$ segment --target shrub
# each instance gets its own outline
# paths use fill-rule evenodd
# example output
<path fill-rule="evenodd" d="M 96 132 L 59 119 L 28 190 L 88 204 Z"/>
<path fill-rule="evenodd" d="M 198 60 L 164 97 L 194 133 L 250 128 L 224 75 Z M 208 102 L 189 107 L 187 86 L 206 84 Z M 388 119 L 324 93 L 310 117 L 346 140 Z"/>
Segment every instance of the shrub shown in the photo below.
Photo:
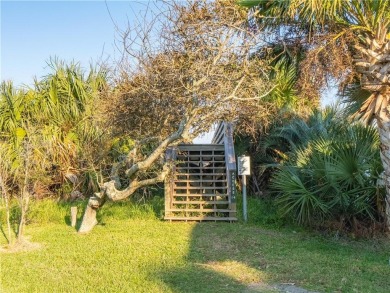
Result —
<path fill-rule="evenodd" d="M 379 138 L 376 130 L 372 127 L 365 127 L 359 124 L 352 125 L 334 114 L 332 119 L 318 119 L 316 123 L 327 122 L 318 127 L 306 127 L 307 131 L 301 142 L 296 138 L 290 149 L 287 161 L 279 167 L 272 181 L 272 188 L 277 194 L 276 203 L 284 216 L 292 216 L 297 223 L 313 226 L 328 220 L 339 222 L 353 228 L 357 221 L 368 222 L 373 222 L 380 219 L 380 212 L 378 203 L 384 200 L 384 191 L 377 187 L 377 180 L 383 170 L 381 164 L 379 152 Z"/>

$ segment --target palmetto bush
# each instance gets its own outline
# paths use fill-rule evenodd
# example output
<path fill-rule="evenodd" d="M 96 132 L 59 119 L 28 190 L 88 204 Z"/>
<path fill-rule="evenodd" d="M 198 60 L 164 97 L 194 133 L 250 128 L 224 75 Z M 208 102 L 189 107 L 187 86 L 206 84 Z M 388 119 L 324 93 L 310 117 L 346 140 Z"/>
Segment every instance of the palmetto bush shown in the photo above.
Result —
<path fill-rule="evenodd" d="M 34 86 L 30 88 L 15 88 L 11 82 L 2 82 L 0 86 L 0 147 L 8 150 L 6 158 L 10 163 L 10 172 L 20 164 L 20 149 L 26 139 L 32 142 L 40 142 L 33 146 L 35 156 L 29 158 L 34 166 L 40 165 L 43 156 L 49 165 L 36 172 L 42 175 L 38 183 L 46 188 L 34 188 L 34 195 L 39 198 L 51 193 L 46 191 L 55 191 L 70 178 L 78 178 L 77 182 L 70 185 L 90 194 L 98 189 L 96 172 L 102 164 L 105 147 L 104 139 L 107 131 L 102 128 L 97 118 L 97 108 L 102 99 L 101 94 L 107 86 L 106 74 L 103 69 L 91 69 L 88 75 L 78 64 L 72 63 L 68 65 L 58 60 L 52 60 L 52 72 L 40 80 L 36 80 Z"/>
<path fill-rule="evenodd" d="M 310 225 L 317 225 L 325 220 L 338 221 L 351 227 L 358 222 L 366 222 L 377 221 L 380 217 L 380 202 L 383 202 L 384 191 L 377 187 L 377 181 L 382 171 L 379 152 L 379 139 L 376 129 L 358 124 L 352 125 L 333 110 L 329 110 L 322 113 L 315 112 L 307 122 L 303 120 L 292 122 L 289 127 L 280 128 L 279 138 L 285 141 L 289 147 L 288 158 L 275 174 L 271 186 L 278 194 L 276 202 L 284 216 L 292 216 L 294 220 L 301 224 Z"/>

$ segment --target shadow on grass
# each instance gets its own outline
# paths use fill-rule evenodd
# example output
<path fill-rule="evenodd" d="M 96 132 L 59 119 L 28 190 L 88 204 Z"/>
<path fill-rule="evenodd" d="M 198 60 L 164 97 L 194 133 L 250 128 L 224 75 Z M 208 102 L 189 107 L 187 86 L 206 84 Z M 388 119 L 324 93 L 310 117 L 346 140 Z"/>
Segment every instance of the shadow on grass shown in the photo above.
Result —
<path fill-rule="evenodd" d="M 213 222 L 202 222 L 194 225 L 191 233 L 188 253 L 186 257 L 186 266 L 163 272 L 161 278 L 171 287 L 174 292 L 273 292 L 280 292 L 267 283 L 271 279 L 266 270 L 267 264 L 260 252 L 262 245 L 257 239 L 264 230 L 253 227 L 246 229 L 250 226 L 241 223 Z M 274 227 L 281 225 L 280 219 L 275 216 L 275 212 L 267 202 L 259 204 L 255 201 L 250 204 L 249 212 L 252 223 L 267 225 L 269 224 Z M 238 199 L 238 217 L 241 218 L 241 198 Z M 278 233 L 272 233 L 267 237 L 271 239 L 280 237 Z M 174 222 L 170 225 L 180 224 Z"/>
<path fill-rule="evenodd" d="M 207 269 L 200 265 L 193 265 L 182 268 L 164 272 L 163 277 L 164 282 L 169 285 L 171 289 L 175 292 L 191 293 L 196 292 L 259 292 L 258 290 L 249 288 L 248 286 L 237 280 L 222 273 L 219 273 L 211 269 Z"/>
<path fill-rule="evenodd" d="M 6 232 L 5 229 L 7 229 L 9 228 L 7 227 L 6 226 L 4 230 L 4 228 L 2 223 L 0 223 L 0 229 L 1 233 L 8 244 L 10 241 L 10 240 Z M 12 229 L 12 233 L 15 234 L 17 233 Z"/>
<path fill-rule="evenodd" d="M 114 264 L 129 262 L 135 267 L 140 266 L 143 273 L 148 275 L 145 280 L 156 284 L 163 283 L 172 292 L 280 292 L 267 284 L 293 283 L 304 288 L 325 292 L 387 292 L 390 285 L 388 277 L 388 244 L 383 244 L 372 241 L 357 242 L 325 238 L 315 234 L 306 232 L 295 232 L 295 227 L 268 230 L 265 228 L 269 223 L 278 224 L 273 215 L 267 212 L 267 206 L 259 207 L 248 216 L 255 221 L 250 224 L 236 223 L 209 223 L 188 224 L 181 222 L 166 223 L 155 221 L 161 214 L 161 199 L 155 198 L 151 204 L 138 204 L 119 203 L 106 205 L 99 215 L 100 227 L 107 220 L 110 238 L 117 246 L 123 246 L 123 254 Z M 112 224 L 131 219 L 129 233 L 124 233 L 121 223 L 117 229 L 112 229 Z M 142 261 L 144 253 L 157 253 L 157 261 L 152 261 L 150 267 L 147 259 Z M 142 252 L 137 255 L 142 257 L 137 263 L 135 259 L 137 254 L 131 255 L 132 250 L 138 251 L 138 247 Z M 126 275 L 126 281 L 121 280 L 127 284 L 134 273 Z M 164 256 L 177 260 L 165 263 Z M 79 227 L 83 210 L 79 214 L 77 225 Z M 115 218 L 115 222 L 110 222 L 110 218 Z M 66 215 L 65 221 L 71 220 Z M 133 221 L 140 218 L 141 222 Z"/>
<path fill-rule="evenodd" d="M 310 233 L 296 232 L 289 228 L 268 230 L 260 225 L 237 223 L 206 223 L 160 222 L 156 216 L 159 210 L 140 204 L 134 205 L 118 204 L 105 206 L 100 215 L 100 221 L 106 221 L 106 226 L 99 225 L 92 233 L 81 236 L 62 224 L 70 212 L 67 206 L 48 205 L 40 203 L 40 221 L 30 228 L 34 241 L 45 243 L 45 249 L 28 255 L 20 254 L 5 257 L 1 257 L 5 276 L 18 276 L 8 280 L 4 287 L 6 292 L 74 292 L 75 288 L 82 292 L 278 292 L 266 284 L 293 283 L 301 287 L 322 292 L 389 292 L 390 284 L 388 263 L 390 246 L 388 241 L 347 241 L 326 238 Z M 249 214 L 249 219 L 255 219 L 254 215 Z M 32 268 L 26 275 L 25 268 Z M 80 210 L 78 226 L 82 216 Z M 267 217 L 266 222 L 272 221 Z"/>
<path fill-rule="evenodd" d="M 340 240 L 325 238 L 313 233 L 297 233 L 291 230 L 268 230 L 257 226 L 238 223 L 200 223 L 193 227 L 187 259 L 188 266 L 165 272 L 162 276 L 163 280 L 176 292 L 281 292 L 268 284 L 293 284 L 306 289 L 323 292 L 388 292 L 390 281 L 384 272 L 388 271 L 388 241 L 366 240 L 362 241 Z M 303 290 L 295 292 L 308 292 Z"/>
<path fill-rule="evenodd" d="M 66 213 L 64 217 L 64 221 L 66 225 L 70 227 L 72 226 L 71 219 L 71 208 L 73 207 L 77 207 L 76 223 L 74 228 L 77 232 L 79 230 L 83 216 L 87 203 L 82 201 L 78 201 L 80 202 L 73 203 L 69 203 L 67 202 L 59 204 L 60 206 L 66 210 Z"/>
<path fill-rule="evenodd" d="M 76 230 L 74 231 L 78 231 L 81 225 L 82 221 L 83 214 L 82 212 L 81 216 L 78 216 L 76 221 L 76 225 L 73 228 Z M 71 217 L 68 215 L 67 214 L 64 218 L 64 221 L 66 225 L 70 227 L 72 226 L 71 223 Z M 103 226 L 106 224 L 103 222 L 101 223 L 98 224 L 102 226 Z"/>
<path fill-rule="evenodd" d="M 249 250 L 242 243 L 246 241 L 245 239 L 239 239 L 235 232 L 240 229 L 241 224 L 220 222 L 221 223 L 199 223 L 195 225 L 191 233 L 189 251 L 185 259 L 187 265 L 162 272 L 161 275 L 162 280 L 175 292 L 181 292 L 185 293 L 196 292 L 280 292 L 267 284 L 267 274 L 263 271 L 264 264 L 262 258 L 255 254 L 255 251 Z M 173 223 L 170 225 L 175 225 L 179 223 Z"/>

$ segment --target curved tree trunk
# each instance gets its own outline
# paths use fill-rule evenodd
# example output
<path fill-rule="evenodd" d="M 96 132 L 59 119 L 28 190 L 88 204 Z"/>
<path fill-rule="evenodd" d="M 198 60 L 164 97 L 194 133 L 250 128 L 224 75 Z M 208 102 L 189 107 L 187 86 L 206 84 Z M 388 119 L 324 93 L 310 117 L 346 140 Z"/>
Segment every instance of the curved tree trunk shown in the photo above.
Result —
<path fill-rule="evenodd" d="M 138 180 L 137 175 L 138 172 L 147 170 L 162 156 L 170 145 L 176 145 L 183 141 L 189 141 L 193 139 L 189 134 L 190 133 L 192 120 L 195 116 L 194 115 L 191 119 L 184 118 L 181 122 L 177 131 L 164 139 L 154 151 L 142 161 L 135 163 L 125 172 L 128 178 L 132 178 L 126 188 L 122 189 L 119 178 L 118 170 L 121 166 L 121 164 L 114 165 L 111 172 L 111 181 L 104 183 L 100 193 L 95 193 L 95 196 L 90 198 L 86 209 L 84 213 L 81 225 L 78 231 L 80 233 L 87 233 L 91 231 L 98 222 L 96 216 L 97 210 L 102 207 L 106 200 L 114 201 L 119 201 L 125 199 L 134 194 L 136 190 L 142 187 L 153 185 L 160 182 L 163 182 L 170 169 L 170 161 L 165 162 L 161 171 L 153 178 Z M 197 114 L 195 111 L 193 115 Z"/>

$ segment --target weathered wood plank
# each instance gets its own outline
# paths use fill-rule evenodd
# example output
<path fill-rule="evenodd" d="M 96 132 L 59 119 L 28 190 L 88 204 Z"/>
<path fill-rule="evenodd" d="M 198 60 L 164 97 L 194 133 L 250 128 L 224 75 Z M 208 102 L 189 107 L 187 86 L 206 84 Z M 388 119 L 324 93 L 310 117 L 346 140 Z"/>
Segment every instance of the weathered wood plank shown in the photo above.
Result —
<path fill-rule="evenodd" d="M 193 197 L 217 197 L 215 196 L 222 197 L 228 197 L 228 194 L 198 194 L 192 193 L 194 194 L 188 194 L 188 196 Z M 173 193 L 173 197 L 177 197 L 178 196 L 182 197 L 187 196 L 187 193 L 181 193 L 183 194 L 177 193 Z"/>
<path fill-rule="evenodd" d="M 175 168 L 180 171 L 181 170 L 221 170 L 225 168 L 225 166 L 213 167 L 183 167 L 179 166 Z M 203 174 L 207 174 L 211 175 L 214 173 L 201 173 Z"/>
<path fill-rule="evenodd" d="M 178 154 L 177 156 L 177 160 L 180 160 L 181 158 L 185 159 L 186 158 L 199 157 L 206 158 L 211 157 L 224 158 L 225 155 L 223 154 L 194 154 L 188 153 L 190 154 Z M 223 153 L 223 151 L 220 152 Z"/>
<path fill-rule="evenodd" d="M 170 217 L 166 217 L 163 219 L 168 220 L 189 221 L 237 221 L 237 218 L 235 217 L 212 217 L 208 216 L 192 217 L 194 216 L 188 217 L 182 217 L 176 216 L 178 217 L 171 216 Z"/>
<path fill-rule="evenodd" d="M 227 213 L 232 211 L 229 209 L 217 209 L 219 208 L 213 209 L 204 209 L 186 208 L 172 208 L 167 210 L 167 211 L 172 212 L 192 212 L 207 213 L 212 212 L 223 213 Z"/>
<path fill-rule="evenodd" d="M 224 158 L 221 158 L 221 160 L 202 160 L 198 159 L 196 160 L 182 161 L 178 160 L 177 163 L 177 165 L 184 165 L 184 164 L 188 165 L 198 163 L 203 164 L 201 165 L 208 164 L 216 163 L 221 164 L 225 164 Z"/>
<path fill-rule="evenodd" d="M 166 199 L 165 214 L 165 219 L 169 220 L 200 221 L 236 221 L 235 197 L 231 195 L 236 193 L 232 188 L 233 173 L 235 170 L 235 161 L 232 137 L 232 128 L 230 124 L 221 123 L 217 132 L 219 143 L 215 144 L 201 145 L 188 144 L 175 147 L 175 163 L 172 171 L 171 182 L 171 187 L 167 195 L 171 199 Z"/>
<path fill-rule="evenodd" d="M 202 188 L 199 187 L 201 186 L 188 186 L 187 189 L 213 189 L 218 190 L 223 189 L 227 189 L 227 188 L 226 184 L 225 186 L 202 186 Z M 185 186 L 176 186 L 173 188 L 175 192 L 177 190 L 180 189 L 185 189 Z M 184 188 L 181 188 L 182 187 Z"/>
<path fill-rule="evenodd" d="M 225 180 L 201 180 L 203 179 L 195 180 L 182 179 L 180 180 L 181 179 L 177 179 L 173 181 L 176 183 L 182 183 L 187 182 L 192 183 L 199 182 L 210 183 L 214 182 L 219 183 L 225 183 L 227 182 L 225 178 Z"/>
<path fill-rule="evenodd" d="M 188 151 L 204 151 L 223 150 L 224 148 L 222 144 L 181 144 L 183 145 L 179 145 L 178 148 L 179 152 Z"/>
<path fill-rule="evenodd" d="M 229 204 L 229 201 L 212 201 L 180 201 L 175 200 L 171 202 L 173 203 L 171 204 L 204 204 L 202 205 L 211 204 Z"/>
<path fill-rule="evenodd" d="M 215 131 L 214 135 L 212 139 L 212 143 L 217 144 L 222 144 L 223 142 L 223 137 L 225 129 L 225 123 L 220 121 Z"/>
<path fill-rule="evenodd" d="M 175 176 L 184 176 L 188 175 L 193 176 L 226 176 L 226 173 L 176 173 Z"/>

